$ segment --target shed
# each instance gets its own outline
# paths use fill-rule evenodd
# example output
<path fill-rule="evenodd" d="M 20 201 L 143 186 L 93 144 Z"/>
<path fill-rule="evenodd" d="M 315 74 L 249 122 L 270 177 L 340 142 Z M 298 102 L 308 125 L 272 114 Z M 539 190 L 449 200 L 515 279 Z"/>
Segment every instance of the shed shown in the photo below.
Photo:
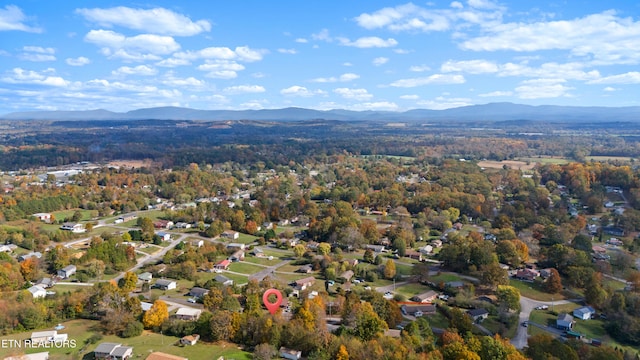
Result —
<path fill-rule="evenodd" d="M 562 313 L 558 315 L 556 322 L 556 326 L 558 329 L 567 330 L 571 330 L 573 326 L 573 318 L 574 317 L 569 314 L 565 313 Z"/>
<path fill-rule="evenodd" d="M 291 349 L 283 347 L 279 348 L 279 353 L 280 357 L 287 359 L 294 360 L 298 360 L 301 358 L 302 352 L 298 350 Z"/>
<path fill-rule="evenodd" d="M 62 278 L 64 279 L 68 278 L 76 273 L 77 269 L 75 265 L 69 265 L 65 267 L 59 270 L 58 269 L 57 275 Z"/>
<path fill-rule="evenodd" d="M 584 306 L 573 311 L 573 316 L 579 319 L 583 320 L 587 320 L 591 319 L 592 315 L 595 314 L 595 309 L 589 306 Z"/>

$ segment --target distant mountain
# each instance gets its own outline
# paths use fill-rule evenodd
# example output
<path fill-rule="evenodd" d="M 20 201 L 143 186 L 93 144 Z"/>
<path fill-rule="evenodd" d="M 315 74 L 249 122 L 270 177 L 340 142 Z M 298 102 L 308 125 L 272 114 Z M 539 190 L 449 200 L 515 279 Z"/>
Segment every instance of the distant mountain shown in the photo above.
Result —
<path fill-rule="evenodd" d="M 0 116 L 3 120 L 190 120 L 199 121 L 250 120 L 277 121 L 298 121 L 324 119 L 329 120 L 358 121 L 389 121 L 412 122 L 447 121 L 469 122 L 476 121 L 487 122 L 517 120 L 564 122 L 640 121 L 640 107 L 596 107 L 554 106 L 550 105 L 536 106 L 508 103 L 489 103 L 442 110 L 417 109 L 403 112 L 333 110 L 324 111 L 294 107 L 279 109 L 247 110 L 204 110 L 176 107 L 159 107 L 134 110 L 124 113 L 118 113 L 105 110 L 73 111 L 46 111 L 16 112 Z"/>

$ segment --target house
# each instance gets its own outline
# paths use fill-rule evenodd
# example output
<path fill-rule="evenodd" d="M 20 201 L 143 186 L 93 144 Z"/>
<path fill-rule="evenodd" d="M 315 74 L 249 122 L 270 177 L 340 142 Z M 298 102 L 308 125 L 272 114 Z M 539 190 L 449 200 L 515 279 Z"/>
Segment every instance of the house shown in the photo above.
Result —
<path fill-rule="evenodd" d="M 374 253 L 379 254 L 386 251 L 385 246 L 381 245 L 375 245 L 369 244 L 365 246 L 365 248 L 373 251 Z"/>
<path fill-rule="evenodd" d="M 0 252 L 11 253 L 16 249 L 17 249 L 18 246 L 14 244 L 7 244 L 3 245 L 0 245 Z"/>
<path fill-rule="evenodd" d="M 492 234 L 485 234 L 484 236 L 484 240 L 495 242 L 497 241 L 497 239 L 496 235 Z"/>
<path fill-rule="evenodd" d="M 184 222 L 177 222 L 176 224 L 175 222 L 175 227 L 181 229 L 188 229 L 192 227 L 192 224 Z"/>
<path fill-rule="evenodd" d="M 346 260 L 347 264 L 351 267 L 355 267 L 359 262 L 358 259 L 348 259 Z"/>
<path fill-rule="evenodd" d="M 209 293 L 209 290 L 207 289 L 202 288 L 198 287 L 194 287 L 190 289 L 189 296 L 193 297 L 194 298 L 200 298 L 204 296 Z"/>
<path fill-rule="evenodd" d="M 33 298 L 33 299 L 37 299 L 46 297 L 46 291 L 43 287 L 35 285 L 28 288 L 28 290 L 31 294 Z"/>
<path fill-rule="evenodd" d="M 273 229 L 273 223 L 271 222 L 264 222 L 262 225 L 262 229 L 267 230 L 269 230 Z"/>
<path fill-rule="evenodd" d="M 145 359 L 148 360 L 187 360 L 189 359 L 179 356 L 165 353 L 161 352 L 153 352 Z"/>
<path fill-rule="evenodd" d="M 384 331 L 383 334 L 385 336 L 396 338 L 400 338 L 401 336 L 401 330 L 397 329 L 388 329 Z"/>
<path fill-rule="evenodd" d="M 310 273 L 313 269 L 312 265 L 310 264 L 306 264 L 297 269 L 296 272 L 301 273 Z"/>
<path fill-rule="evenodd" d="M 612 226 L 607 226 L 602 228 L 603 232 L 606 234 L 614 236 L 623 236 L 626 234 L 625 233 L 624 229 Z"/>
<path fill-rule="evenodd" d="M 482 308 L 478 308 L 480 309 L 474 309 L 467 311 L 467 314 L 472 318 L 474 322 L 480 322 L 488 317 L 489 313 L 486 309 Z"/>
<path fill-rule="evenodd" d="M 70 222 L 66 222 L 59 228 L 62 230 L 70 231 L 74 233 L 84 233 L 86 230 L 83 224 Z"/>
<path fill-rule="evenodd" d="M 162 241 L 170 241 L 171 239 L 171 234 L 166 232 L 157 232 L 156 235 L 160 237 Z"/>
<path fill-rule="evenodd" d="M 294 288 L 300 291 L 302 291 L 312 286 L 315 282 L 315 278 L 313 277 L 308 277 L 306 278 L 300 279 L 295 281 L 295 285 Z"/>
<path fill-rule="evenodd" d="M 608 244 L 616 246 L 622 246 L 624 243 L 620 240 L 616 238 L 611 238 L 607 241 L 607 245 Z"/>
<path fill-rule="evenodd" d="M 431 255 L 433 252 L 433 246 L 431 245 L 425 245 L 425 246 L 419 249 L 420 253 L 424 255 Z"/>
<path fill-rule="evenodd" d="M 196 334 L 192 334 L 194 335 L 188 335 L 181 338 L 180 343 L 183 345 L 189 345 L 191 346 L 196 345 L 200 338 L 200 335 Z"/>
<path fill-rule="evenodd" d="M 245 254 L 244 250 L 238 250 L 233 253 L 233 254 L 229 256 L 228 260 L 229 260 L 233 262 L 238 262 L 244 260 L 245 256 Z"/>
<path fill-rule="evenodd" d="M 167 279 L 161 279 L 157 280 L 154 286 L 162 290 L 169 290 L 176 289 L 177 285 L 176 281 L 171 280 Z"/>
<path fill-rule="evenodd" d="M 431 304 L 427 305 L 406 304 L 401 306 L 401 311 L 404 315 L 408 315 L 418 317 L 425 315 L 430 315 L 436 313 L 436 306 Z"/>
<path fill-rule="evenodd" d="M 433 301 L 437 296 L 437 292 L 431 290 L 414 296 L 409 300 L 411 300 L 416 302 L 425 303 L 429 303 Z"/>
<path fill-rule="evenodd" d="M 298 243 L 298 239 L 293 238 L 291 239 L 285 239 L 287 238 L 278 240 L 281 246 L 285 246 L 292 247 L 296 246 Z"/>
<path fill-rule="evenodd" d="M 551 274 L 551 269 L 553 268 L 544 268 L 546 269 L 541 269 L 539 272 L 540 276 L 544 279 L 547 279 Z"/>
<path fill-rule="evenodd" d="M 127 222 L 133 220 L 137 218 L 137 215 L 133 213 L 128 213 L 130 214 L 124 214 L 119 216 L 115 221 L 115 223 L 120 223 Z"/>
<path fill-rule="evenodd" d="M 405 253 L 405 256 L 411 259 L 421 261 L 423 260 L 422 255 L 422 253 L 414 250 L 412 249 L 407 249 Z"/>
<path fill-rule="evenodd" d="M 54 341 L 54 338 L 58 335 L 56 330 L 52 330 L 50 331 L 44 331 L 34 332 L 31 334 L 30 341 L 33 345 Z"/>
<path fill-rule="evenodd" d="M 596 253 L 602 254 L 606 254 L 606 250 L 607 251 L 604 247 L 596 245 L 593 245 L 592 248 L 593 252 Z"/>
<path fill-rule="evenodd" d="M 55 281 L 52 278 L 46 277 L 37 281 L 35 285 L 44 288 L 44 289 L 49 288 L 55 285 Z"/>
<path fill-rule="evenodd" d="M 69 265 L 65 267 L 59 270 L 58 270 L 57 274 L 60 278 L 64 279 L 68 278 L 76 273 L 77 269 L 75 265 Z"/>
<path fill-rule="evenodd" d="M 592 307 L 588 306 L 584 306 L 573 311 L 573 316 L 579 319 L 584 320 L 589 320 L 595 313 L 595 311 Z"/>
<path fill-rule="evenodd" d="M 349 282 L 350 280 L 354 275 L 354 271 L 350 270 L 346 270 L 348 271 L 344 271 L 341 275 L 340 273 L 339 279 L 344 283 L 345 282 Z"/>
<path fill-rule="evenodd" d="M 112 343 L 101 343 L 93 352 L 93 356 L 97 359 L 120 360 L 125 360 L 130 358 L 133 354 L 133 348 L 128 346 L 122 346 L 122 344 Z"/>
<path fill-rule="evenodd" d="M 218 275 L 214 277 L 214 279 L 215 281 L 220 283 L 225 286 L 232 286 L 234 282 L 233 281 L 233 280 L 223 275 Z"/>
<path fill-rule="evenodd" d="M 138 280 L 143 281 L 141 282 L 149 283 L 152 281 L 153 277 L 152 273 L 148 272 L 143 272 L 145 273 L 141 273 L 138 277 Z"/>
<path fill-rule="evenodd" d="M 95 359 L 121 360 L 129 359 L 132 355 L 133 348 L 116 343 L 100 343 L 94 351 L 94 355 Z"/>
<path fill-rule="evenodd" d="M 537 270 L 526 268 L 525 269 L 521 269 L 517 271 L 515 277 L 518 279 L 522 280 L 531 281 L 536 280 L 534 279 L 541 275 L 540 274 Z"/>
<path fill-rule="evenodd" d="M 574 320 L 573 322 L 573 318 L 574 317 L 569 314 L 565 313 L 560 313 L 557 318 L 556 322 L 556 326 L 558 329 L 565 330 L 571 330 L 573 326 Z"/>
<path fill-rule="evenodd" d="M 192 246 L 194 246 L 198 248 L 200 248 L 204 246 L 204 240 L 195 240 L 191 242 Z"/>
<path fill-rule="evenodd" d="M 441 248 L 443 244 L 444 243 L 440 240 L 438 239 L 431 241 L 431 245 L 436 248 Z"/>
<path fill-rule="evenodd" d="M 141 302 L 141 308 L 143 312 L 150 310 L 153 304 L 148 302 Z"/>
<path fill-rule="evenodd" d="M 237 249 L 244 250 L 246 246 L 245 244 L 241 243 L 230 243 L 225 247 L 228 249 Z"/>
<path fill-rule="evenodd" d="M 35 259 L 40 259 L 42 256 L 43 255 L 39 252 L 32 252 L 18 256 L 18 261 L 21 262 L 33 257 L 37 258 Z"/>
<path fill-rule="evenodd" d="M 223 260 L 214 265 L 214 269 L 221 270 L 227 270 L 229 266 L 231 263 L 231 261 L 227 259 Z"/>
<path fill-rule="evenodd" d="M 266 256 L 263 251 L 263 250 L 257 247 L 250 252 L 251 256 L 252 255 L 259 258 L 262 258 L 266 257 Z"/>
<path fill-rule="evenodd" d="M 49 360 L 49 352 L 38 352 L 40 353 L 24 354 L 13 356 L 5 357 L 4 360 Z"/>
<path fill-rule="evenodd" d="M 171 221 L 165 220 L 157 220 L 157 221 L 153 223 L 155 229 L 171 229 L 174 225 L 175 224 Z"/>
<path fill-rule="evenodd" d="M 239 238 L 239 233 L 235 231 L 231 230 L 225 230 L 221 235 L 221 237 L 233 240 L 235 240 Z"/>
<path fill-rule="evenodd" d="M 279 353 L 280 357 L 291 360 L 297 360 L 301 359 L 302 352 L 297 350 L 290 349 L 283 347 L 279 348 Z"/>
<path fill-rule="evenodd" d="M 193 321 L 198 320 L 202 312 L 202 310 L 198 309 L 181 307 L 176 311 L 175 316 L 178 319 L 182 320 Z"/>
<path fill-rule="evenodd" d="M 48 223 L 50 223 L 52 218 L 50 213 L 34 213 L 36 214 L 32 214 L 32 216 L 37 218 L 39 220 Z"/>

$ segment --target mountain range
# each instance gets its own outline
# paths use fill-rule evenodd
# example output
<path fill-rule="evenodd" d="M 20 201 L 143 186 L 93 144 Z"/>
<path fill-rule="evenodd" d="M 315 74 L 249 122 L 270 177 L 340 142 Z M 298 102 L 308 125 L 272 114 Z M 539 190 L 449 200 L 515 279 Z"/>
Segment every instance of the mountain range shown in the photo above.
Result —
<path fill-rule="evenodd" d="M 244 120 L 279 121 L 329 120 L 358 121 L 437 122 L 448 121 L 458 121 L 463 122 L 480 121 L 485 122 L 523 120 L 557 122 L 633 122 L 640 121 L 640 106 L 626 107 L 590 107 L 545 105 L 537 106 L 509 103 L 491 103 L 482 105 L 474 105 L 441 110 L 416 109 L 403 112 L 380 111 L 318 110 L 292 107 L 280 109 L 246 110 L 202 110 L 178 107 L 157 107 L 134 110 L 122 113 L 99 109 L 84 111 L 43 111 L 17 112 L 1 115 L 0 120 L 146 120 L 184 120 L 207 121 Z"/>

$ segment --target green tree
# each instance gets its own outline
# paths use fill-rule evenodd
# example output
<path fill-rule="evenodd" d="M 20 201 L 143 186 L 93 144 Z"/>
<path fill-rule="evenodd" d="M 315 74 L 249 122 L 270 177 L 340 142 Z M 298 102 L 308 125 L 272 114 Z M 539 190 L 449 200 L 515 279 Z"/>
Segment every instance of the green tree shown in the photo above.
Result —
<path fill-rule="evenodd" d="M 466 314 L 458 308 L 451 308 L 450 315 L 450 326 L 458 330 L 458 332 L 464 334 L 473 330 L 473 323 L 470 316 Z"/>
<path fill-rule="evenodd" d="M 374 262 L 374 255 L 372 250 L 370 249 L 366 249 L 364 253 L 363 260 L 368 263 L 373 264 Z"/>
<path fill-rule="evenodd" d="M 520 309 L 520 293 L 518 289 L 512 286 L 504 285 L 499 285 L 497 292 L 497 299 L 499 303 L 505 307 L 510 310 L 516 310 L 516 311 Z"/>
<path fill-rule="evenodd" d="M 483 265 L 480 269 L 481 276 L 480 276 L 482 284 L 494 288 L 499 285 L 507 285 L 509 282 L 508 274 L 506 270 L 500 267 L 498 263 L 494 262 L 487 265 Z"/>
<path fill-rule="evenodd" d="M 606 291 L 602 286 L 602 274 L 594 272 L 591 276 L 589 280 L 586 285 L 584 293 L 585 297 L 585 301 L 589 304 L 597 308 L 602 308 L 606 300 L 608 295 Z"/>
<path fill-rule="evenodd" d="M 319 255 L 328 255 L 331 251 L 331 245 L 327 243 L 323 242 L 323 243 L 318 244 L 317 251 Z"/>
<path fill-rule="evenodd" d="M 123 292 L 128 293 L 134 290 L 135 290 L 138 279 L 137 275 L 135 273 L 127 271 L 124 275 L 119 281 L 118 284 L 120 288 L 121 288 Z"/>
<path fill-rule="evenodd" d="M 379 334 L 387 327 L 385 322 L 375 313 L 371 304 L 367 302 L 363 302 L 356 306 L 355 313 L 355 321 L 354 334 L 363 341 L 368 341 L 375 338 Z"/>
<path fill-rule="evenodd" d="M 305 246 L 301 244 L 298 244 L 294 246 L 293 250 L 294 254 L 297 258 L 301 258 L 304 254 L 306 252 L 306 248 Z"/>

